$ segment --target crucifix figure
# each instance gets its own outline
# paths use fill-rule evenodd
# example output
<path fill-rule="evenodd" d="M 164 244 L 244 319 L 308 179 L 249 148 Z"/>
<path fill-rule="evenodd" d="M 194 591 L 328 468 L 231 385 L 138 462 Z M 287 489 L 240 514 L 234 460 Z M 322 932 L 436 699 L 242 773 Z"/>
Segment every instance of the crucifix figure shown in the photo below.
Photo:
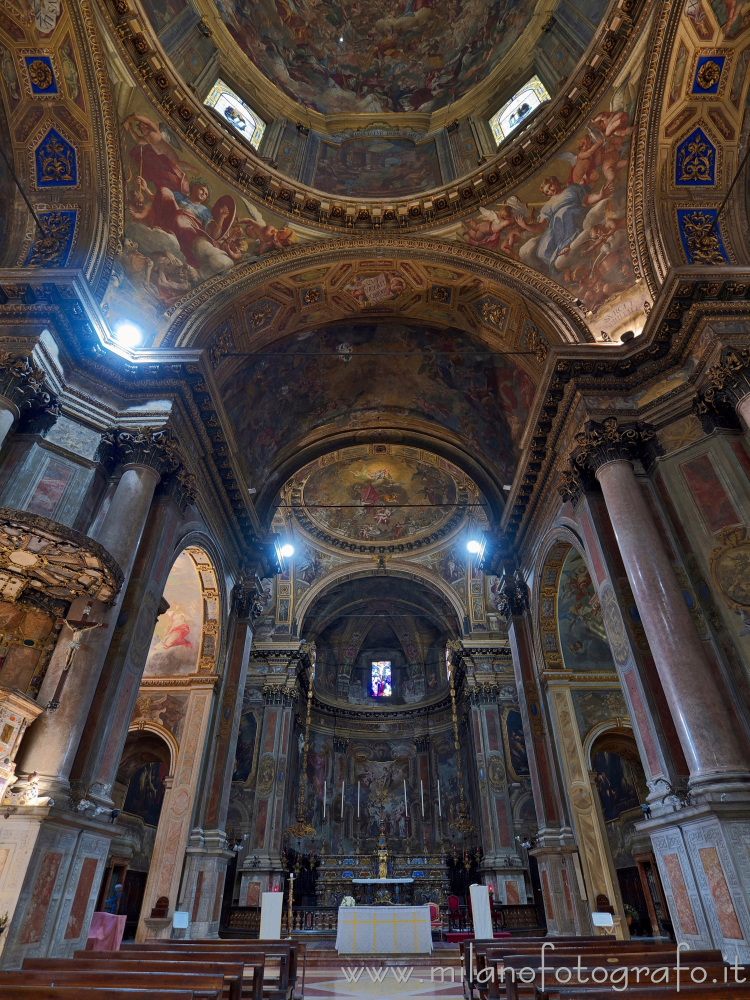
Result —
<path fill-rule="evenodd" d="M 64 618 L 57 619 L 56 625 L 65 625 L 72 630 L 73 636 L 67 651 L 65 662 L 53 697 L 47 707 L 47 711 L 55 711 L 59 706 L 60 697 L 71 666 L 76 654 L 80 648 L 85 634 L 90 630 L 98 628 L 108 628 L 108 623 L 88 620 L 92 610 L 92 604 L 90 600 L 82 612 L 81 619 L 75 620 Z"/>

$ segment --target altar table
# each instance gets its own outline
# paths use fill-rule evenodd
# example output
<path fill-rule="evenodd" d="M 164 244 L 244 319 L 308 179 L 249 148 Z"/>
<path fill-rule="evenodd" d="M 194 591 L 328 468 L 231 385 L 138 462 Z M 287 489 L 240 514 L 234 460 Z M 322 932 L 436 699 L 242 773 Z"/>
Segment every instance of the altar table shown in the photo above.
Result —
<path fill-rule="evenodd" d="M 432 941 L 429 905 L 417 906 L 359 906 L 339 908 L 336 947 L 338 954 L 395 954 L 432 953 Z"/>

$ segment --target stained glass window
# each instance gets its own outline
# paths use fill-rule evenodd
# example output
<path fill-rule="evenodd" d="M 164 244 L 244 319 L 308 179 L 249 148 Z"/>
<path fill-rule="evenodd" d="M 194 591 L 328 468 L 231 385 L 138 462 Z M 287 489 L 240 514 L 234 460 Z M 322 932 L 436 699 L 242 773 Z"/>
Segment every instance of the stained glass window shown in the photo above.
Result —
<path fill-rule="evenodd" d="M 542 103 L 550 99 L 550 95 L 537 76 L 533 76 L 491 119 L 489 123 L 498 145 L 516 128 L 525 120 L 532 111 Z"/>
<path fill-rule="evenodd" d="M 245 103 L 239 96 L 220 79 L 218 79 L 203 103 L 215 109 L 227 122 L 255 148 L 259 147 L 266 125 Z"/>
<path fill-rule="evenodd" d="M 391 661 L 387 660 L 381 661 L 372 661 L 372 669 L 371 692 L 374 697 L 390 697 L 392 693 Z"/>

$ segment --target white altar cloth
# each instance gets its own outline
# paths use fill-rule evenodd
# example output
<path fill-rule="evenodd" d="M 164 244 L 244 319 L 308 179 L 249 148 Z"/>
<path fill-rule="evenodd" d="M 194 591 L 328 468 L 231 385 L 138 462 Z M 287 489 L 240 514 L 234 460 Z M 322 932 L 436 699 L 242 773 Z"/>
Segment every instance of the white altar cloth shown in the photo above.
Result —
<path fill-rule="evenodd" d="M 339 908 L 336 947 L 338 954 L 393 954 L 432 953 L 432 942 L 429 905 L 417 906 L 360 906 Z"/>

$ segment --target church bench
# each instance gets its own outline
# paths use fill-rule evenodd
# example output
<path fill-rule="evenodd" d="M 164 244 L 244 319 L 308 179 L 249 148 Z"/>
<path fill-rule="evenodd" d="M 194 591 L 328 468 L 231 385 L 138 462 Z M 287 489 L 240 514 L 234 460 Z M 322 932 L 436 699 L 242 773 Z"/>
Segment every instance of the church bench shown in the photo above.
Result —
<path fill-rule="evenodd" d="M 248 941 L 228 943 L 221 940 L 217 941 L 201 942 L 190 940 L 163 940 L 124 945 L 120 952 L 126 953 L 173 954 L 180 955 L 186 952 L 196 955 L 221 955 L 224 961 L 229 955 L 240 961 L 240 955 L 247 965 L 256 961 L 260 955 L 264 961 L 271 959 L 278 962 L 278 979 L 271 978 L 264 971 L 264 995 L 271 996 L 272 1000 L 292 1000 L 296 986 L 297 974 L 297 957 L 301 945 L 293 941 Z"/>
<path fill-rule="evenodd" d="M 290 976 L 290 968 L 294 955 L 290 953 L 290 945 L 280 946 L 259 941 L 259 947 L 239 949 L 224 949 L 218 941 L 218 946 L 196 944 L 191 941 L 165 941 L 161 942 L 146 942 L 123 947 L 120 951 L 121 956 L 140 956 L 157 960 L 182 961 L 191 958 L 210 961 L 241 962 L 259 970 L 257 978 L 260 982 L 263 996 L 267 1000 L 292 1000 L 295 983 Z M 278 979 L 269 975 L 268 958 L 278 962 Z"/>
<path fill-rule="evenodd" d="M 744 984 L 731 982 L 733 974 L 730 969 L 729 982 L 698 984 L 680 981 L 679 992 L 675 983 L 660 987 L 652 986 L 635 986 L 623 992 L 630 1000 L 747 1000 L 750 996 L 750 981 Z M 612 1000 L 612 988 L 605 989 L 601 988 L 591 990 L 577 986 L 550 989 L 543 992 L 537 988 L 534 1000 L 575 1000 L 580 995 L 585 996 L 585 1000 Z"/>
<path fill-rule="evenodd" d="M 191 961 L 187 958 L 181 961 L 162 961 L 149 958 L 141 960 L 135 956 L 131 959 L 125 958 L 118 952 L 99 952 L 83 951 L 77 953 L 70 959 L 46 958 L 48 959 L 28 958 L 23 961 L 22 969 L 41 970 L 57 969 L 63 971 L 91 971 L 122 972 L 124 977 L 131 972 L 166 973 L 186 973 L 220 975 L 224 978 L 226 1000 L 242 1000 L 244 967 L 240 962 L 230 963 L 198 961 Z M 260 996 L 254 994 L 251 1000 L 260 1000 Z M 262 980 L 262 967 L 259 975 Z"/>
<path fill-rule="evenodd" d="M 556 982 L 555 969 L 571 969 L 571 982 L 578 992 L 585 992 L 589 997 L 589 987 L 596 992 L 601 992 L 601 985 L 591 981 L 592 969 L 606 969 L 609 974 L 623 970 L 642 970 L 638 974 L 641 982 L 654 971 L 669 970 L 668 978 L 662 985 L 667 990 L 671 980 L 677 981 L 676 950 L 646 953 L 632 951 L 628 952 L 581 955 L 572 953 L 555 963 L 548 963 L 545 954 L 545 986 L 554 984 L 555 989 L 567 985 Z M 541 985 L 541 962 L 530 962 L 531 956 L 508 956 L 498 959 L 488 952 L 486 961 L 485 972 L 477 977 L 478 989 L 491 999 L 505 997 L 509 1000 L 532 1000 Z M 689 968 L 705 968 L 708 980 L 715 978 L 721 984 L 727 966 L 718 950 L 707 950 L 690 953 L 682 952 L 680 957 L 681 979 L 689 981 Z M 534 969 L 535 977 L 531 982 L 528 978 L 530 969 Z M 637 974 L 628 972 L 628 985 Z M 577 983 L 578 975 L 589 982 Z M 657 986 L 646 979 L 646 987 Z M 518 977 L 524 969 L 525 981 Z M 608 983 L 611 992 L 614 985 Z M 486 986 L 481 980 L 486 977 Z"/>
<path fill-rule="evenodd" d="M 109 987 L 33 986 L 22 984 L 15 986 L 0 986 L 0 1000 L 193 1000 L 193 991 L 149 989 L 134 989 Z"/>
<path fill-rule="evenodd" d="M 81 972 L 46 968 L 41 970 L 0 971 L 0 986 L 15 987 L 24 985 L 35 986 L 106 987 L 119 990 L 130 989 L 153 991 L 162 990 L 175 990 L 192 991 L 195 1000 L 221 1000 L 224 983 L 223 976 L 197 974 L 134 972 L 85 971 Z"/>
<path fill-rule="evenodd" d="M 585 937 L 568 937 L 525 939 L 509 941 L 494 939 L 476 939 L 461 943 L 460 948 L 464 971 L 463 982 L 464 994 L 471 1000 L 476 989 L 474 972 L 486 968 L 488 953 L 492 955 L 494 961 L 502 960 L 506 956 L 541 956 L 543 945 L 554 945 L 554 951 L 549 948 L 545 949 L 545 964 L 549 964 L 549 957 L 555 955 L 565 955 L 576 957 L 579 953 L 585 955 L 593 951 L 598 952 L 631 954 L 637 952 L 659 953 L 676 947 L 665 942 L 643 943 L 636 941 L 621 941 L 614 938 L 599 936 Z"/>
<path fill-rule="evenodd" d="M 248 941 L 220 939 L 193 939 L 191 943 L 203 945 L 218 946 L 228 946 L 231 951 L 245 949 L 249 946 L 253 949 L 262 949 L 268 952 L 271 947 L 282 946 L 289 949 L 290 958 L 289 963 L 289 981 L 296 987 L 298 975 L 299 960 L 302 959 L 301 993 L 304 994 L 304 990 L 306 966 L 306 944 L 296 939 L 270 939 L 254 941 Z"/>

